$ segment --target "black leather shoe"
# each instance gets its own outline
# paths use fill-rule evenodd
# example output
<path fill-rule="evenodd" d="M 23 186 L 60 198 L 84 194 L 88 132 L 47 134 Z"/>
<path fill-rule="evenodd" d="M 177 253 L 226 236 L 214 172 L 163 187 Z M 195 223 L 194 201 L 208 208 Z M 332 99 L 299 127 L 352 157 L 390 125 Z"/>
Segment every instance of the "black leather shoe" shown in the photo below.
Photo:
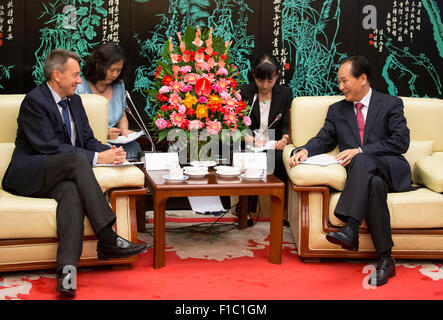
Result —
<path fill-rule="evenodd" d="M 62 274 L 57 273 L 56 277 L 57 281 L 57 285 L 56 289 L 60 294 L 60 295 L 64 297 L 71 298 L 75 297 L 76 293 L 76 289 L 72 288 L 71 283 L 72 285 L 72 281 L 76 281 L 71 277 L 73 277 L 72 273 L 60 273 Z"/>
<path fill-rule="evenodd" d="M 99 241 L 97 245 L 97 250 L 98 258 L 102 259 L 115 258 L 120 258 L 129 257 L 143 252 L 147 249 L 146 244 L 142 243 L 133 243 L 126 240 L 118 236 L 114 245 L 105 244 Z"/>
<path fill-rule="evenodd" d="M 395 260 L 390 256 L 387 257 L 379 259 L 377 265 L 375 272 L 372 273 L 368 281 L 368 285 L 369 284 L 372 286 L 379 286 L 383 285 L 387 283 L 389 278 L 395 276 L 396 272 L 395 265 Z"/>
<path fill-rule="evenodd" d="M 352 251 L 358 251 L 359 245 L 358 237 L 358 233 L 354 232 L 350 227 L 346 225 L 338 231 L 336 232 L 329 232 L 326 236 L 326 238 L 329 242 L 340 245 L 345 249 Z"/>

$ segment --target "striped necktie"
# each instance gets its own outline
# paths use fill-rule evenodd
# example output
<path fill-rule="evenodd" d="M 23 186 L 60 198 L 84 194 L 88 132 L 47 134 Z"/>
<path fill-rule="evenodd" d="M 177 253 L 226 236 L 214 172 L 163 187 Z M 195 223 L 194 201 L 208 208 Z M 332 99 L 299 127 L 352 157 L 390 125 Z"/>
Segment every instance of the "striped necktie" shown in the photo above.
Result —
<path fill-rule="evenodd" d="M 70 142 L 71 140 L 72 131 L 71 128 L 71 124 L 70 119 L 68 106 L 67 99 L 62 99 L 59 103 L 62 107 L 62 114 L 67 131 Z"/>

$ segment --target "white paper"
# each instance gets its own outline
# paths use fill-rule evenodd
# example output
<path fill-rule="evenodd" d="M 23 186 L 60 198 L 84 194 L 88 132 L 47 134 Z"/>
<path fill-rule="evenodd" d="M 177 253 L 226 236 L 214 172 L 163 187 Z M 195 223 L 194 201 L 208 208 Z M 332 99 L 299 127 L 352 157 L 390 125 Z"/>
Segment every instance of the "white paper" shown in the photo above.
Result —
<path fill-rule="evenodd" d="M 118 136 L 118 138 L 113 140 L 108 140 L 109 143 L 118 144 L 126 144 L 130 142 L 134 141 L 144 134 L 143 131 L 138 131 L 140 132 L 134 132 L 128 135 L 127 137 L 123 135 Z"/>
<path fill-rule="evenodd" d="M 248 149 L 254 152 L 262 152 L 267 150 L 271 150 L 275 149 L 275 145 L 277 141 L 273 140 L 268 140 L 265 144 L 265 145 L 258 147 L 256 147 L 252 146 Z"/>
<path fill-rule="evenodd" d="M 224 212 L 226 211 L 221 202 L 221 200 L 219 196 L 204 196 L 202 197 L 188 197 L 189 202 L 193 211 L 197 213 L 201 213 L 204 214 L 214 212 Z"/>
<path fill-rule="evenodd" d="M 246 170 L 246 168 L 251 167 L 267 170 L 267 156 L 266 152 L 234 152 L 233 155 L 233 166 L 241 169 L 241 171 Z"/>
<path fill-rule="evenodd" d="M 179 159 L 178 154 L 177 152 L 159 152 L 155 153 L 145 153 L 145 169 L 148 170 L 169 170 L 169 167 L 170 169 L 172 163 L 179 163 Z"/>
<path fill-rule="evenodd" d="M 114 164 L 94 164 L 93 167 L 112 167 L 127 166 L 139 164 L 143 164 L 143 162 L 124 162 L 126 163 Z"/>
<path fill-rule="evenodd" d="M 339 164 L 341 163 L 332 156 L 324 154 L 320 154 L 315 156 L 309 157 L 303 162 L 300 162 L 300 164 L 306 164 L 313 165 L 326 166 L 332 164 Z"/>

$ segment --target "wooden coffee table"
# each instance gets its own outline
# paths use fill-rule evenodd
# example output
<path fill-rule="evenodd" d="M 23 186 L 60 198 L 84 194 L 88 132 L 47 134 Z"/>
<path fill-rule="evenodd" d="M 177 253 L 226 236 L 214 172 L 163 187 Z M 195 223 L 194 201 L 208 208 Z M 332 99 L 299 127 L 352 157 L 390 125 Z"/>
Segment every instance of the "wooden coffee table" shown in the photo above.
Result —
<path fill-rule="evenodd" d="M 204 196 L 226 196 L 235 195 L 239 196 L 239 208 L 238 212 L 239 228 L 243 229 L 247 227 L 247 217 L 248 195 L 269 195 L 271 199 L 270 247 L 269 252 L 269 262 L 281 265 L 282 253 L 283 217 L 285 187 L 284 183 L 272 175 L 267 175 L 263 180 L 255 181 L 245 180 L 241 178 L 221 178 L 211 171 L 204 179 L 196 179 L 190 178 L 186 181 L 174 183 L 166 182 L 162 177 L 168 174 L 168 171 L 150 171 L 144 170 L 146 183 L 152 194 L 154 213 L 154 268 L 160 268 L 165 266 L 165 207 L 168 198 L 175 197 Z"/>

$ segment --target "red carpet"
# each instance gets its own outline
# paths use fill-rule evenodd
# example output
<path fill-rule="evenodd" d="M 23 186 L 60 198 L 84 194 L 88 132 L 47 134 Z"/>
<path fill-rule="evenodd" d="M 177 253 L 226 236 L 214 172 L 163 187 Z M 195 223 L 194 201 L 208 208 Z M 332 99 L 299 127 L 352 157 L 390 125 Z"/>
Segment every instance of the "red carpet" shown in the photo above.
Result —
<path fill-rule="evenodd" d="M 285 228 L 283 256 L 283 264 L 275 265 L 268 262 L 268 240 L 269 222 L 265 221 L 245 230 L 234 229 L 224 233 L 213 235 L 189 232 L 167 232 L 166 267 L 156 270 L 152 266 L 152 249 L 141 255 L 137 263 L 126 269 L 107 267 L 80 268 L 77 279 L 77 299 L 84 300 L 106 299 L 191 300 L 257 300 L 328 299 L 350 300 L 357 299 L 379 300 L 422 299 L 439 300 L 443 298 L 443 272 L 442 261 L 397 261 L 397 275 L 389 280 L 387 285 L 374 289 L 365 285 L 368 275 L 366 271 L 374 261 L 350 260 L 327 260 L 317 263 L 303 263 L 296 254 L 289 229 Z M 49 299 L 57 299 L 55 276 L 52 270 L 21 273 L 0 273 L 0 299 Z M 149 244 L 151 237 L 147 234 L 141 234 L 140 238 L 145 239 Z M 177 228 L 184 224 L 170 223 L 167 228 Z"/>

